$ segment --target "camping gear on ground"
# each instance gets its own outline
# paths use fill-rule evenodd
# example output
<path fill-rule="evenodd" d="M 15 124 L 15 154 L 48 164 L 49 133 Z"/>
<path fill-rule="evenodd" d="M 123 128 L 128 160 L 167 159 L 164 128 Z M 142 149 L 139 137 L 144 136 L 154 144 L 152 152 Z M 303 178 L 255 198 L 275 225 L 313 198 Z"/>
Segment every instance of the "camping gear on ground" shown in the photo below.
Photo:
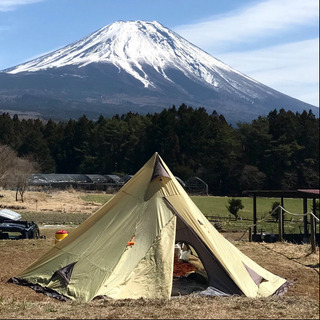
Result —
<path fill-rule="evenodd" d="M 68 237 L 68 232 L 65 230 L 59 230 L 61 231 L 57 231 L 55 235 L 55 244 L 56 244 L 66 237 L 67 235 Z"/>
<path fill-rule="evenodd" d="M 159 155 L 155 153 L 145 165 L 122 187 L 119 192 L 69 235 L 17 276 L 10 279 L 9 282 L 27 286 L 61 300 L 71 299 L 78 301 L 87 302 L 100 297 L 118 299 L 130 299 L 147 298 L 170 299 L 172 291 L 175 243 L 180 242 L 186 243 L 194 249 L 202 263 L 208 278 L 206 294 L 219 295 L 244 295 L 250 297 L 264 297 L 285 292 L 288 287 L 288 282 L 266 270 L 253 261 L 222 236 L 204 216 L 185 191 Z M 134 235 L 134 245 L 128 246 L 128 242 L 133 242 L 132 235 Z"/>
<path fill-rule="evenodd" d="M 196 271 L 197 269 L 195 266 L 190 263 L 183 261 L 179 260 L 179 258 L 178 257 L 174 257 L 174 264 L 173 273 L 173 277 L 178 277 L 185 276 L 192 272 Z"/>
<path fill-rule="evenodd" d="M 175 257 L 176 257 L 180 260 L 184 261 L 188 261 L 190 257 L 191 253 L 191 251 L 189 247 L 186 244 L 182 243 L 176 243 L 175 246 Z"/>

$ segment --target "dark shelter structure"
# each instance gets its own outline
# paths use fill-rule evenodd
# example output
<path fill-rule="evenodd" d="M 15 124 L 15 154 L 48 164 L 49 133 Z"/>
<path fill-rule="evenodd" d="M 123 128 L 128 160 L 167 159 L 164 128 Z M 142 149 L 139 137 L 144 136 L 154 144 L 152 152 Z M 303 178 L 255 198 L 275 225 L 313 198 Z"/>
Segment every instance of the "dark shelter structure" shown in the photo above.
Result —
<path fill-rule="evenodd" d="M 317 220 L 315 219 L 316 213 L 316 201 L 319 197 L 320 194 L 319 189 L 299 189 L 295 190 L 251 190 L 243 192 L 248 195 L 253 197 L 253 226 L 252 241 L 262 241 L 261 235 L 257 233 L 257 197 L 272 197 L 281 199 L 281 207 L 284 207 L 284 198 L 297 198 L 302 199 L 303 203 L 303 220 L 304 230 L 303 234 L 299 234 L 293 235 L 284 233 L 284 214 L 282 210 L 279 219 L 279 234 L 275 236 L 275 241 L 280 241 L 284 240 L 291 241 L 299 243 L 311 242 L 312 245 L 319 244 L 319 233 L 316 233 L 316 226 Z M 307 203 L 308 199 L 312 199 L 313 203 L 312 207 L 312 211 L 313 215 L 310 215 L 310 219 L 308 221 L 308 212 Z M 272 239 L 265 238 L 262 240 L 267 241 Z M 310 224 L 310 233 L 308 228 L 308 224 Z"/>

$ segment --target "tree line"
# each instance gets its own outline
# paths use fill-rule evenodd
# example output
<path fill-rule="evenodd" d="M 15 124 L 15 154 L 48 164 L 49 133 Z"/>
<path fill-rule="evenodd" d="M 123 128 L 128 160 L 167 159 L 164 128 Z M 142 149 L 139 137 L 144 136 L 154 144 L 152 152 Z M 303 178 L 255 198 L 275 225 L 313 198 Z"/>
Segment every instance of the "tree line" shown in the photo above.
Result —
<path fill-rule="evenodd" d="M 178 109 L 174 106 L 158 113 L 143 115 L 131 112 L 107 118 L 100 116 L 98 120 L 90 120 L 84 115 L 76 120 L 56 122 L 50 120 L 45 122 L 38 119 L 20 119 L 17 115 L 11 116 L 7 113 L 0 114 L 0 144 L 11 148 L 20 157 L 32 159 L 42 173 L 135 174 L 156 150 L 175 175 L 184 180 L 197 175 L 209 185 L 209 193 L 217 195 L 240 195 L 243 190 L 266 189 L 279 189 L 318 188 L 319 174 L 319 119 L 311 111 L 298 113 L 281 109 L 272 111 L 266 116 L 261 116 L 249 123 L 238 123 L 235 129 L 224 118 L 215 111 L 210 114 L 203 108 L 194 109 L 183 104 Z"/>

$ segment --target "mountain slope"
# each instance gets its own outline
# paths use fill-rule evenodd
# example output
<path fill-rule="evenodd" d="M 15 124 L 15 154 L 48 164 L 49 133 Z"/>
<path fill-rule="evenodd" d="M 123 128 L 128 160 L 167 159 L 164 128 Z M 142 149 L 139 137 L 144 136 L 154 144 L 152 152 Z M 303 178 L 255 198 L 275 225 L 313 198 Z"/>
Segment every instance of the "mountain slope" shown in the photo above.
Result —
<path fill-rule="evenodd" d="M 204 107 L 210 112 L 214 110 L 224 115 L 229 122 L 249 121 L 258 116 L 266 114 L 274 108 L 282 108 L 300 112 L 305 109 L 317 112 L 316 108 L 310 105 L 289 97 L 263 85 L 224 64 L 157 22 L 133 21 L 119 21 L 106 26 L 84 38 L 65 47 L 23 64 L 4 70 L 0 74 L 0 109 L 12 109 L 37 112 L 42 116 L 60 119 L 79 116 L 84 113 L 93 118 L 103 115 L 110 116 L 116 113 L 137 112 L 144 114 L 183 103 L 195 107 Z"/>

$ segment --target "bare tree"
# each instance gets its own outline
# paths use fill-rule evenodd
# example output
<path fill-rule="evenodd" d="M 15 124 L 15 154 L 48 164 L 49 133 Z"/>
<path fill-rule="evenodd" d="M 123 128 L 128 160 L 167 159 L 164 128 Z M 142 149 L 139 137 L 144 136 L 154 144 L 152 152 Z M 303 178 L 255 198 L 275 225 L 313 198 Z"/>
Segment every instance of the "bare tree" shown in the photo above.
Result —
<path fill-rule="evenodd" d="M 32 173 L 36 171 L 37 167 L 36 163 L 33 160 L 25 158 L 19 158 L 13 150 L 8 146 L 0 145 L 0 186 L 9 188 L 16 189 L 16 201 L 18 201 L 18 194 L 22 202 L 24 201 L 23 197 L 26 190 L 28 179 L 31 177 Z"/>
<path fill-rule="evenodd" d="M 36 169 L 36 167 L 35 163 L 31 160 L 24 158 L 17 158 L 16 160 L 15 167 L 14 171 L 12 175 L 12 185 L 16 190 L 16 201 L 18 201 L 18 195 L 20 195 L 20 199 L 23 203 L 24 202 L 24 198 L 23 197 L 26 190 L 27 184 L 29 179 Z"/>

